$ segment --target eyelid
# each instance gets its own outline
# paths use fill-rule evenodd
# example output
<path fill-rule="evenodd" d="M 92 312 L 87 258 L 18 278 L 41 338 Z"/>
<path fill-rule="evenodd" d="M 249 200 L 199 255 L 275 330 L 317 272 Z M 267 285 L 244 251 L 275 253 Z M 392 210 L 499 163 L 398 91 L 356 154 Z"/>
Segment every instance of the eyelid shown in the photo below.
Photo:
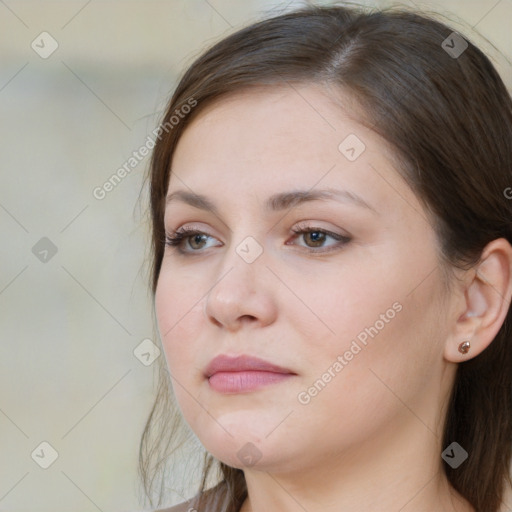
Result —
<path fill-rule="evenodd" d="M 289 231 L 296 233 L 302 231 L 310 231 L 308 232 L 316 231 L 320 231 L 325 233 L 335 238 L 346 239 L 350 239 L 353 237 L 343 229 L 344 233 L 337 232 L 332 229 L 323 227 L 324 226 L 319 225 L 319 221 L 300 221 Z"/>

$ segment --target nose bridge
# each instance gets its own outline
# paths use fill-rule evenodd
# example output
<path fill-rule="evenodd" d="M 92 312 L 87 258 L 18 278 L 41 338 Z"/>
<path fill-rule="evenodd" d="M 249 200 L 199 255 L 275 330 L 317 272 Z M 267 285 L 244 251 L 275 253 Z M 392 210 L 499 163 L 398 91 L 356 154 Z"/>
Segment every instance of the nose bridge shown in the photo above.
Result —
<path fill-rule="evenodd" d="M 252 266 L 256 264 L 256 267 L 261 267 L 263 263 L 264 248 L 266 235 L 262 221 L 258 222 L 261 218 L 257 211 L 257 206 L 251 210 L 248 206 L 244 207 L 240 206 L 236 211 L 240 212 L 232 226 L 229 234 L 230 238 L 228 248 L 225 252 L 223 260 L 223 267 L 231 268 L 232 266 L 239 267 L 249 275 L 257 270 Z"/>
<path fill-rule="evenodd" d="M 227 288 L 224 293 L 232 297 L 240 296 L 254 293 L 258 283 L 262 283 L 262 274 L 265 270 L 263 254 L 264 251 L 262 243 L 258 242 L 255 237 L 251 236 L 236 239 L 236 235 L 234 235 L 222 259 L 222 263 L 219 266 L 219 271 L 216 276 L 216 281 L 211 290 L 210 294 L 216 290 L 216 293 L 224 292 L 223 288 Z"/>
<path fill-rule="evenodd" d="M 264 275 L 268 270 L 265 265 L 264 250 L 263 244 L 250 235 L 244 237 L 232 232 L 232 237 L 229 247 L 225 252 L 221 263 L 215 276 L 215 280 L 207 295 L 205 303 L 205 313 L 207 317 L 227 326 L 234 324 L 242 317 L 250 316 L 266 323 L 273 316 L 274 302 L 270 295 L 272 291 L 268 289 L 268 281 Z"/>

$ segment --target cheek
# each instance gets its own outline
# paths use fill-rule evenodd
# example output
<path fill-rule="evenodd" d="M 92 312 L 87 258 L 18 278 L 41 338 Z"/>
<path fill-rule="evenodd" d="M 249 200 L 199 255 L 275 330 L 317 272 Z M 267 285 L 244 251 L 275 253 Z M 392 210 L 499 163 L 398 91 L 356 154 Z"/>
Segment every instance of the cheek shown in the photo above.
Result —
<path fill-rule="evenodd" d="M 348 445 L 363 441 L 375 435 L 376 430 L 393 424 L 398 425 L 411 418 L 410 408 L 421 414 L 421 398 L 428 386 L 430 371 L 435 362 L 431 354 L 424 354 L 422 348 L 426 340 L 422 338 L 421 331 L 426 321 L 416 306 L 418 301 L 402 298 L 400 304 L 394 303 L 396 308 L 382 309 L 379 304 L 373 305 L 368 304 L 364 314 L 358 313 L 358 322 L 349 329 L 356 335 L 348 334 L 324 345 L 320 355 L 317 350 L 307 351 L 308 370 L 301 382 L 302 386 L 295 399 L 295 421 L 300 425 L 299 432 L 314 431 L 318 428 L 318 418 L 322 418 L 322 437 L 314 442 L 327 448 L 333 439 L 341 439 L 339 443 Z M 388 324 L 378 316 L 387 313 Z M 344 327 L 339 321 L 340 330 Z"/>
<path fill-rule="evenodd" d="M 201 354 L 201 347 L 196 346 L 195 340 L 200 339 L 202 311 L 202 301 L 198 301 L 199 296 L 193 292 L 194 288 L 182 282 L 172 278 L 172 273 L 161 273 L 155 294 L 155 312 L 165 357 L 171 378 L 173 392 L 178 406 L 184 418 L 190 425 L 194 425 L 200 412 L 195 406 L 195 402 L 190 394 L 200 382 L 198 370 L 202 364 L 198 361 L 198 354 Z"/>
<path fill-rule="evenodd" d="M 195 346 L 195 340 L 200 339 L 201 324 L 203 316 L 203 301 L 198 300 L 202 296 L 194 287 L 187 284 L 187 279 L 172 277 L 177 274 L 173 272 L 161 272 L 155 295 L 155 310 L 158 327 L 169 370 L 173 376 L 180 382 L 189 379 L 193 372 L 191 370 L 198 366 L 197 356 L 202 348 Z M 177 394 L 179 386 L 174 385 Z"/>
<path fill-rule="evenodd" d="M 304 401 L 308 400 L 307 385 L 321 389 L 317 397 L 311 397 L 311 402 L 343 408 L 348 405 L 356 411 L 361 403 L 378 405 L 378 397 L 383 399 L 395 393 L 403 399 L 413 399 L 427 383 L 434 366 L 440 362 L 443 336 L 439 302 L 442 292 L 440 272 L 436 270 L 435 259 L 424 257 L 402 262 L 396 254 L 392 259 L 394 265 L 385 265 L 386 258 L 382 257 L 380 265 L 362 261 L 360 265 L 364 272 L 349 272 L 329 281 L 329 286 L 322 295 L 307 295 L 312 303 L 316 302 L 316 310 L 323 322 L 316 322 L 318 329 L 316 336 L 305 336 L 304 361 L 308 361 L 305 374 Z M 308 328 L 304 319 L 302 326 Z M 306 285 L 302 293 L 307 294 Z M 323 325 L 329 326 L 330 333 Z"/>
<path fill-rule="evenodd" d="M 391 275 L 383 260 L 377 263 L 373 259 L 361 260 L 357 262 L 346 262 L 345 269 L 327 272 L 328 277 L 322 276 L 323 285 L 314 287 L 309 282 L 295 283 L 294 290 L 298 296 L 305 297 L 310 312 L 296 306 L 295 311 L 290 311 L 290 325 L 295 325 L 305 341 L 305 348 L 316 362 L 313 366 L 323 365 L 352 349 L 352 353 L 347 353 L 347 358 L 362 359 L 361 355 L 373 344 L 399 330 L 400 316 L 404 316 L 404 289 L 409 289 L 402 277 Z"/>

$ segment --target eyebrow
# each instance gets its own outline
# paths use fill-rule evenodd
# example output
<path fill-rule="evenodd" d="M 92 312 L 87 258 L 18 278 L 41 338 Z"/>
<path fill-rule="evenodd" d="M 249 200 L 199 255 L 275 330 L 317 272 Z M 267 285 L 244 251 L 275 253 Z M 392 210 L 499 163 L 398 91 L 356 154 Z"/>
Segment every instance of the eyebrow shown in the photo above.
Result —
<path fill-rule="evenodd" d="M 271 196 L 265 201 L 265 210 L 271 212 L 275 212 L 293 208 L 306 202 L 317 201 L 334 200 L 343 203 L 347 203 L 368 209 L 377 214 L 377 210 L 366 202 L 363 198 L 356 194 L 347 190 L 340 190 L 328 188 L 319 190 L 298 190 L 287 192 L 278 193 Z M 184 190 L 178 190 L 166 196 L 166 206 L 175 201 L 179 201 L 200 209 L 210 212 L 218 216 L 219 212 L 215 204 L 206 196 Z"/>

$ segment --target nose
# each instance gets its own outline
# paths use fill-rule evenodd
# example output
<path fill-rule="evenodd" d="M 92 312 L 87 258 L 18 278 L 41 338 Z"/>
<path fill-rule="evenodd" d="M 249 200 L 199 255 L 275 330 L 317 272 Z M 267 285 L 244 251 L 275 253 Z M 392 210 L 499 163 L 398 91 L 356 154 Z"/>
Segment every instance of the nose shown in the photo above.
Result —
<path fill-rule="evenodd" d="M 239 255 L 234 248 L 230 248 L 224 259 L 219 271 L 215 273 L 215 281 L 206 296 L 205 305 L 205 314 L 208 321 L 231 332 L 235 332 L 247 325 L 264 326 L 271 324 L 275 319 L 277 315 L 276 299 L 274 291 L 275 283 L 272 272 L 267 268 L 265 254 L 261 254 L 255 261 L 249 262 Z"/>

